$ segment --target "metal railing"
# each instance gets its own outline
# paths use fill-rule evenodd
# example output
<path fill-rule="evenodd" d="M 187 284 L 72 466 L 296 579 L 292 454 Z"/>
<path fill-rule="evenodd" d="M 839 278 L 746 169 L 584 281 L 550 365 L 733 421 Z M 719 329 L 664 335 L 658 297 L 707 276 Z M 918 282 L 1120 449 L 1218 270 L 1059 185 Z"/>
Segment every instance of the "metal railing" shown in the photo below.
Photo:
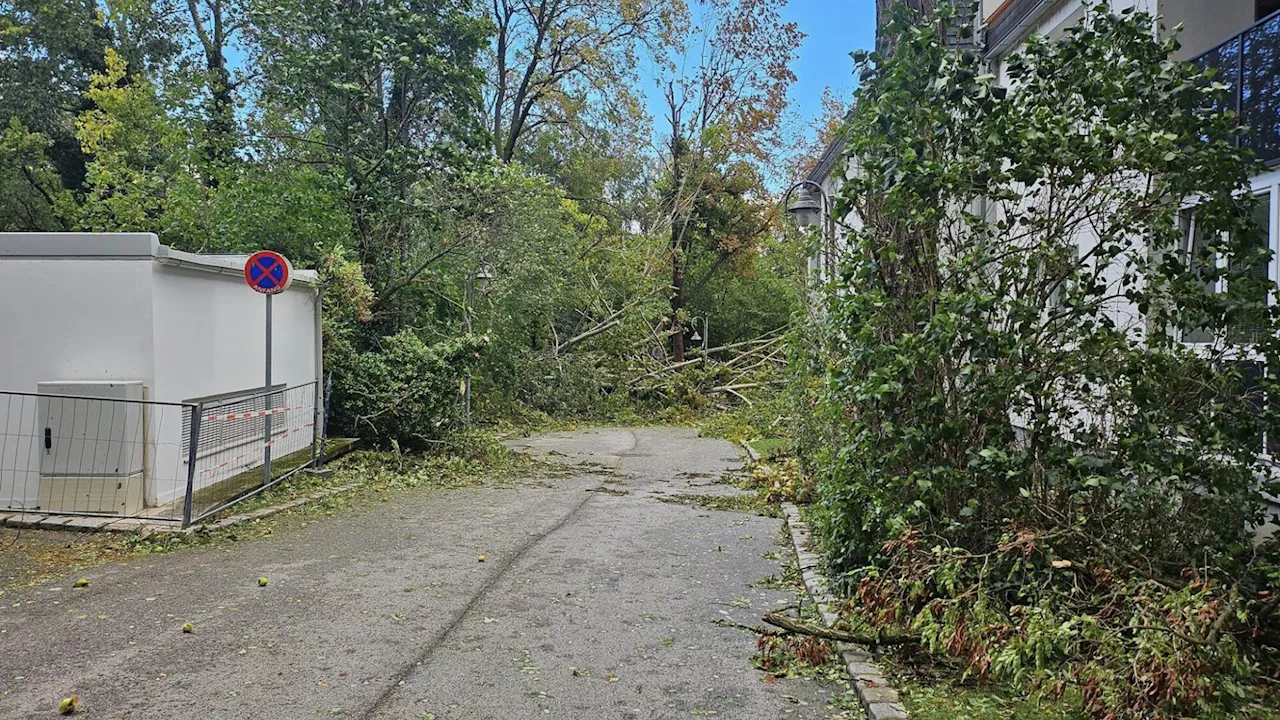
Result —
<path fill-rule="evenodd" d="M 0 511 L 163 521 L 190 525 L 220 512 L 275 485 L 300 470 L 319 463 L 317 384 L 308 384 L 199 403 L 179 403 L 47 393 L 0 392 Z"/>
<path fill-rule="evenodd" d="M 1224 108 L 1237 112 L 1240 122 L 1252 130 L 1241 141 L 1242 145 L 1252 150 L 1257 157 L 1269 166 L 1280 164 L 1280 12 L 1276 12 L 1246 28 L 1241 32 L 1192 60 L 1203 69 L 1218 69 L 1214 80 L 1229 86 Z"/>

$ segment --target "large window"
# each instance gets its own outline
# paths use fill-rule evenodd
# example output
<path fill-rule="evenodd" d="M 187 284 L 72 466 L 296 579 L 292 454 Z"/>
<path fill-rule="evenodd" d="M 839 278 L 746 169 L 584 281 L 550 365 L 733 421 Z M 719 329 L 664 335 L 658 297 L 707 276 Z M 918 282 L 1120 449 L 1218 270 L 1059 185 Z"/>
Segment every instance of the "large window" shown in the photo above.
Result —
<path fill-rule="evenodd" d="M 1197 223 L 1194 208 L 1182 211 L 1179 216 L 1182 238 L 1182 253 L 1194 272 L 1201 277 L 1206 292 L 1212 293 L 1226 291 L 1221 280 L 1216 279 L 1213 271 L 1219 259 L 1206 251 L 1213 238 Z M 1249 247 L 1265 249 L 1268 245 L 1271 234 L 1271 195 L 1269 191 L 1256 195 L 1252 211 L 1258 230 L 1245 240 Z M 1235 319 L 1228 331 L 1230 340 L 1239 343 L 1247 343 L 1255 340 L 1265 324 L 1261 317 L 1240 317 Z M 1184 329 L 1183 342 L 1195 344 L 1212 343 L 1216 339 L 1212 330 L 1201 327 L 1189 327 Z M 1250 278 L 1265 281 L 1270 277 L 1269 264 L 1259 258 L 1250 258 L 1248 267 L 1243 268 L 1246 280 Z"/>
<path fill-rule="evenodd" d="M 1255 196 L 1256 202 L 1253 207 L 1253 216 L 1258 230 L 1245 240 L 1250 251 L 1256 251 L 1259 255 L 1267 249 L 1270 235 L 1270 192 Z M 1264 315 L 1261 313 L 1239 318 L 1233 323 L 1231 330 L 1232 340 L 1239 343 L 1257 342 L 1266 324 Z M 1266 282 L 1270 276 L 1267 262 L 1262 260 L 1254 260 L 1241 269 L 1246 275 L 1246 281 Z"/>

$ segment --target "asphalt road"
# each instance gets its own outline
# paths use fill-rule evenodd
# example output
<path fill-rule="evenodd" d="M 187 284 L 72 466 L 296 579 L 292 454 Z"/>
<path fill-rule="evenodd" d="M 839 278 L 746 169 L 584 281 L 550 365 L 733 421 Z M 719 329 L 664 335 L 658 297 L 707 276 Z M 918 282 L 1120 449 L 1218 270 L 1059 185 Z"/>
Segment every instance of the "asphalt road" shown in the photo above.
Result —
<path fill-rule="evenodd" d="M 262 539 L 108 565 L 86 573 L 91 585 L 75 590 L 72 577 L 0 596 L 0 718 L 55 717 L 58 699 L 77 693 L 87 717 L 144 719 L 447 718 L 670 718 L 709 715 L 730 718 L 827 718 L 823 688 L 803 679 L 766 683 L 748 661 L 756 641 L 747 631 L 715 624 L 720 617 L 753 624 L 766 607 L 791 601 L 785 592 L 748 586 L 779 571 L 779 561 L 767 559 L 782 523 L 769 518 L 657 501 L 658 495 L 733 492 L 715 479 L 739 466 L 739 450 L 729 443 L 697 438 L 692 431 L 653 428 L 588 430 L 537 436 L 511 444 L 569 465 L 565 476 L 447 491 L 411 491 Z"/>

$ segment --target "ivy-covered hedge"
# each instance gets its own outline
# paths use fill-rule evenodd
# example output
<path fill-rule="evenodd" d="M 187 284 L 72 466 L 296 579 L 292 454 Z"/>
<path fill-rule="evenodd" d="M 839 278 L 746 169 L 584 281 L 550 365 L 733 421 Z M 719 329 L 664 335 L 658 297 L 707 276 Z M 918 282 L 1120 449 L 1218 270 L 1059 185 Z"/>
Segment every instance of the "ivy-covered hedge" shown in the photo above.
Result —
<path fill-rule="evenodd" d="M 1111 14 L 1103 2 L 1058 40 L 1034 39 L 1007 64 L 1008 86 L 1002 87 L 975 54 L 945 48 L 932 30 L 900 11 L 889 27 L 888 54 L 863 57 L 862 84 L 846 147 L 861 169 L 839 195 L 836 215 L 861 218 L 814 329 L 815 342 L 800 366 L 809 368 L 806 462 L 818 477 L 817 525 L 828 560 L 854 594 L 861 618 L 896 633 L 917 633 L 927 656 L 960 663 L 966 674 L 1059 696 L 1070 691 L 1090 716 L 1104 718 L 1247 717 L 1273 698 L 1280 633 L 1280 571 L 1274 542 L 1255 548 L 1252 528 L 1263 519 L 1263 492 L 1277 492 L 1272 467 L 1257 458 L 1277 409 L 1263 399 L 1276 385 L 1259 367 L 1277 368 L 1276 313 L 1267 306 L 1267 244 L 1258 226 L 1247 178 L 1257 169 L 1237 141 L 1243 132 L 1222 108 L 1223 88 L 1194 66 L 1169 60 L 1177 40 L 1155 40 L 1147 14 Z M 1193 217 L 1201 241 L 1185 250 L 1182 219 Z M 1212 341 L 1193 348 L 1181 342 L 1189 333 Z"/>

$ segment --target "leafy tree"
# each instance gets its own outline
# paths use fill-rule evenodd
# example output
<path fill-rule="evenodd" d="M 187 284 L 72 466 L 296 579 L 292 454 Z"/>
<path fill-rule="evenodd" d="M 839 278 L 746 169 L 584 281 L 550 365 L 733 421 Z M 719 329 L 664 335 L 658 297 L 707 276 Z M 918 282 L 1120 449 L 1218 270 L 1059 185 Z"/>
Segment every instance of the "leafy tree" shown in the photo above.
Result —
<path fill-rule="evenodd" d="M 206 159 L 216 164 L 226 165 L 232 162 L 236 146 L 236 91 L 240 81 L 233 78 L 228 53 L 248 18 L 244 0 L 186 0 L 186 13 L 204 59 L 204 77 L 207 94 L 206 126 L 203 140 Z"/>
<path fill-rule="evenodd" d="M 473 15 L 470 0 L 431 2 L 424 0 L 284 0 L 265 2 L 254 5 L 254 44 L 261 50 L 257 59 L 263 72 L 264 131 L 295 162 L 328 168 L 340 177 L 348 192 L 347 211 L 352 222 L 356 249 L 371 284 L 379 294 L 411 278 L 421 265 L 414 242 L 414 224 L 430 209 L 415 205 L 413 187 L 424 176 L 445 171 L 483 141 L 482 129 L 478 124 L 481 76 L 475 61 L 485 39 L 486 24 Z"/>
<path fill-rule="evenodd" d="M 758 186 L 748 190 L 739 184 L 757 182 L 764 175 L 750 164 L 772 162 L 788 88 L 794 77 L 789 65 L 803 36 L 794 23 L 783 23 L 779 11 L 785 0 L 713 0 L 702 7 L 698 26 L 685 36 L 679 51 L 694 65 L 666 79 L 664 89 L 668 135 L 663 160 L 665 164 L 664 203 L 668 219 L 672 291 L 670 296 L 671 348 L 676 362 L 684 359 L 684 337 L 681 331 L 686 300 L 687 255 L 696 236 L 690 231 L 697 224 L 710 231 L 703 236 L 729 253 L 750 245 L 762 235 L 766 225 L 760 221 L 760 212 L 731 212 L 744 223 L 732 228 L 696 219 L 699 207 L 705 210 L 718 204 L 707 192 L 714 186 L 725 188 L 740 199 L 765 196 Z"/>
<path fill-rule="evenodd" d="M 523 137 L 532 131 L 545 126 L 617 124 L 641 115 L 640 102 L 632 91 L 641 48 L 661 54 L 674 40 L 687 15 L 684 0 L 492 0 L 489 13 L 496 29 L 486 89 L 486 105 L 495 153 L 504 163 L 515 159 Z"/>
<path fill-rule="evenodd" d="M 8 125 L 0 135 L 0 200 L 0 232 L 19 231 L 57 231 L 67 229 L 63 214 L 69 211 L 74 202 L 63 189 L 57 172 L 45 154 L 53 142 L 41 134 L 31 132 L 16 118 L 10 118 Z"/>
<path fill-rule="evenodd" d="M 171 25 L 144 3 L 77 0 L 42 2 L 35 0 L 8 0 L 0 3 L 0 124 L 8 125 L 11 119 L 18 119 L 26 128 L 47 138 L 46 157 L 58 173 L 64 187 L 77 191 L 83 182 L 86 161 L 75 134 L 74 120 L 92 104 L 85 95 L 92 76 L 105 71 L 105 53 L 111 47 L 137 70 L 157 67 L 172 58 L 177 51 Z"/>
<path fill-rule="evenodd" d="M 900 9 L 888 27 L 893 55 L 869 55 L 847 137 L 859 170 L 837 200 L 837 216 L 857 215 L 839 277 L 825 293 L 825 313 L 813 318 L 821 340 L 807 362 L 821 374 L 809 385 L 818 434 L 807 455 L 819 478 L 818 528 L 830 562 L 856 594 L 861 619 L 917 635 L 925 652 L 959 662 L 969 675 L 1012 682 L 1055 696 L 1074 688 L 1090 716 L 1115 718 L 1244 717 L 1260 697 L 1256 676 L 1273 670 L 1280 632 L 1275 613 L 1278 576 L 1275 544 L 1255 549 L 1251 529 L 1263 520 L 1265 493 L 1279 491 L 1272 467 L 1259 459 L 1263 433 L 1276 425 L 1273 398 L 1278 335 L 1264 270 L 1270 254 L 1260 237 L 1247 180 L 1254 171 L 1234 116 L 1217 109 L 1223 87 L 1191 65 L 1168 60 L 1177 42 L 1156 40 L 1145 13 L 1112 14 L 1103 2 L 1058 40 L 1034 38 L 1008 63 L 1012 86 L 1000 88 L 975 54 L 947 49 L 934 30 Z M 1178 218 L 1194 217 L 1195 233 L 1183 235 Z M 1208 341 L 1192 349 L 1182 341 L 1197 335 Z"/>

